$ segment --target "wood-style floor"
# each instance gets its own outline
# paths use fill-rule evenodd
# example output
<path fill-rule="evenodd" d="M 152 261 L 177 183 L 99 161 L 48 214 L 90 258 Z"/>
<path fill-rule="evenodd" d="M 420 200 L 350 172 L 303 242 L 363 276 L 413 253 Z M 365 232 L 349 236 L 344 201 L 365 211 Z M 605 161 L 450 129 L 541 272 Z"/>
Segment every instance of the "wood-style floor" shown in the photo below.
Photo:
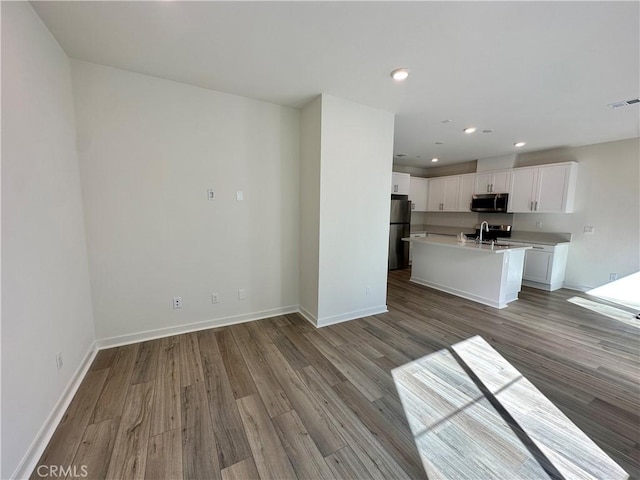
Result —
<path fill-rule="evenodd" d="M 479 333 L 634 478 L 640 478 L 640 362 L 638 329 L 567 302 L 576 292 L 562 290 L 550 293 L 524 287 L 519 300 L 500 311 L 408 282 L 409 270 L 390 272 L 388 298 L 389 312 L 317 330 L 296 314 L 172 337 L 100 351 L 40 461 L 40 465 L 76 466 L 76 473 L 92 479 L 213 479 L 426 478 L 389 371 L 396 367 Z M 31 478 L 39 479 L 48 469 L 35 469 Z"/>

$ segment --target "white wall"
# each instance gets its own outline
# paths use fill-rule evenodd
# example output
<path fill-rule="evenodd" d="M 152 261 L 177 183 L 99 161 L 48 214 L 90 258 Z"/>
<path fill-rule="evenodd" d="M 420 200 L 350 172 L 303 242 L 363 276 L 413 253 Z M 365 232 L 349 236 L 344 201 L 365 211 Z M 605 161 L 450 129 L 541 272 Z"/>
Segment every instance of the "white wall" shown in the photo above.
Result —
<path fill-rule="evenodd" d="M 609 282 L 609 273 L 616 273 L 621 277 L 640 270 L 640 138 L 526 154 L 519 157 L 516 166 L 576 160 L 579 164 L 574 214 L 514 214 L 514 230 L 536 230 L 536 222 L 542 222 L 542 231 L 573 232 L 568 259 L 565 286 L 578 289 L 589 289 Z M 595 226 L 595 235 L 584 235 L 584 226 Z"/>
<path fill-rule="evenodd" d="M 2 479 L 13 475 L 56 404 L 93 345 L 94 333 L 79 175 L 75 143 L 75 126 L 68 58 L 27 2 L 2 2 L 2 343 Z M 63 352 L 64 366 L 57 372 L 55 358 L 57 352 Z"/>
<path fill-rule="evenodd" d="M 300 194 L 300 286 L 299 299 L 300 309 L 307 318 L 318 319 L 319 243 L 320 214 L 321 130 L 322 101 L 319 96 L 303 108 L 301 114 Z"/>
<path fill-rule="evenodd" d="M 389 182 L 392 170 L 392 155 L 394 120 L 394 114 L 323 94 L 321 122 L 320 221 L 319 238 L 318 326 L 341 320 L 386 311 L 386 289 L 390 199 Z M 371 290 L 367 296 L 367 286 Z"/>
<path fill-rule="evenodd" d="M 81 172 L 97 338 L 136 339 L 135 333 L 154 331 L 158 334 L 184 329 L 199 321 L 213 325 L 296 310 L 298 304 L 299 182 L 299 114 L 297 110 L 111 68 L 74 60 L 72 66 L 78 133 L 78 152 Z M 183 309 L 172 310 L 172 297 L 182 296 Z M 207 188 L 215 189 L 217 200 L 207 201 Z M 211 293 L 220 294 L 220 304 L 211 304 Z M 246 300 L 238 300 L 238 289 L 246 289 Z M 235 201 L 238 189 L 244 192 L 244 201 Z"/>

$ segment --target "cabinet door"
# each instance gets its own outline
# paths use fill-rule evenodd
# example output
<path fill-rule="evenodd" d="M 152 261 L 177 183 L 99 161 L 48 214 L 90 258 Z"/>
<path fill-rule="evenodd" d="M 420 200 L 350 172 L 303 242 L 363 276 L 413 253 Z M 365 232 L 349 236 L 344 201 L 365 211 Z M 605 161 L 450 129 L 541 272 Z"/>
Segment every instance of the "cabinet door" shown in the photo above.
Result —
<path fill-rule="evenodd" d="M 475 174 L 469 174 L 460 176 L 459 192 L 458 199 L 457 211 L 464 212 L 469 212 L 471 204 L 472 197 L 475 184 Z"/>
<path fill-rule="evenodd" d="M 505 171 L 501 172 L 494 172 L 491 179 L 491 185 L 490 187 L 491 193 L 505 193 L 509 192 L 511 175 L 511 171 Z"/>
<path fill-rule="evenodd" d="M 409 195 L 410 183 L 410 175 L 403 173 L 395 173 L 395 171 L 392 175 L 392 186 L 391 193 L 401 195 Z"/>
<path fill-rule="evenodd" d="M 410 186 L 409 199 L 412 203 L 412 211 L 422 212 L 427 211 L 427 188 L 428 180 L 425 178 L 415 177 L 411 176 L 410 179 Z"/>
<path fill-rule="evenodd" d="M 553 262 L 553 253 L 537 250 L 535 246 L 533 249 L 526 251 L 523 275 L 523 279 L 536 282 L 549 284 L 551 280 L 551 274 Z"/>
<path fill-rule="evenodd" d="M 428 184 L 427 191 L 428 200 L 427 211 L 441 211 L 443 206 L 444 196 L 444 182 L 442 178 L 434 178 L 428 180 Z"/>
<path fill-rule="evenodd" d="M 508 211 L 514 213 L 529 213 L 533 210 L 532 205 L 536 195 L 536 185 L 538 173 L 538 168 L 521 168 L 513 171 L 511 175 L 511 186 L 510 190 Z"/>
<path fill-rule="evenodd" d="M 490 189 L 492 177 L 492 173 L 485 173 L 481 174 L 475 174 L 475 184 L 473 193 L 477 194 L 490 193 Z"/>
<path fill-rule="evenodd" d="M 443 177 L 443 211 L 457 211 L 458 209 L 459 183 L 460 179 L 458 176 L 454 176 L 450 177 Z"/>
<path fill-rule="evenodd" d="M 558 166 L 548 166 L 540 167 L 538 175 L 537 195 L 535 200 L 538 203 L 534 205 L 534 210 L 538 212 L 551 213 L 561 213 L 565 211 L 567 195 L 567 188 L 569 183 L 570 165 L 560 165 Z"/>

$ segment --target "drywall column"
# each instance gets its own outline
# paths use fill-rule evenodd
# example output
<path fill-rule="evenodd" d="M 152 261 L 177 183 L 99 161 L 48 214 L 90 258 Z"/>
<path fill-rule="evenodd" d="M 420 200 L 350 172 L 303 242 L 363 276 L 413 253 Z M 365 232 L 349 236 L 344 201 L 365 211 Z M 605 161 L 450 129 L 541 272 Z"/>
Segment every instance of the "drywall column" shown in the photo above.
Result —
<path fill-rule="evenodd" d="M 389 187 L 392 168 L 392 156 L 394 117 L 391 113 L 323 94 L 304 109 L 302 116 L 301 183 L 301 312 L 318 327 L 386 311 L 386 289 L 390 196 Z M 315 234 L 319 243 L 312 242 Z"/>
<path fill-rule="evenodd" d="M 46 443 L 48 429 L 54 426 L 64 410 L 64 396 L 93 351 L 94 331 L 79 171 L 76 150 L 75 123 L 69 62 L 68 58 L 27 2 L 2 2 L 2 346 L 2 478 L 26 478 Z M 63 353 L 63 367 L 57 370 L 56 353 Z"/>

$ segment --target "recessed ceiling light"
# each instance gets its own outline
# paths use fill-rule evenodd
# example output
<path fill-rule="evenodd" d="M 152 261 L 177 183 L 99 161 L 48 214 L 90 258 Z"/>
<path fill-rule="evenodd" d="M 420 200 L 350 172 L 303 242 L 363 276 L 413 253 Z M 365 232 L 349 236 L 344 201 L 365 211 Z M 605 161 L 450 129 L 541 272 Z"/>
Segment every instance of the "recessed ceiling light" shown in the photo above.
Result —
<path fill-rule="evenodd" d="M 450 123 L 453 121 L 449 119 L 444 119 L 446 120 L 442 120 L 441 123 L 444 124 Z"/>
<path fill-rule="evenodd" d="M 639 98 L 635 98 L 635 99 L 620 101 L 609 104 L 607 105 L 611 108 L 614 109 L 640 103 L 640 99 Z"/>
<path fill-rule="evenodd" d="M 526 142 L 516 142 L 518 143 L 514 143 L 514 145 L 516 148 L 520 148 L 526 145 Z"/>
<path fill-rule="evenodd" d="M 408 76 L 410 71 L 406 68 L 399 68 L 394 70 L 390 74 L 393 79 L 397 81 L 401 81 L 405 80 Z"/>
<path fill-rule="evenodd" d="M 408 155 L 404 153 L 398 153 L 400 154 L 396 154 L 395 157 L 405 157 Z"/>
<path fill-rule="evenodd" d="M 493 133 L 493 130 L 489 129 L 486 129 L 482 130 L 482 133 Z"/>
<path fill-rule="evenodd" d="M 439 161 L 439 159 L 437 158 L 432 158 L 431 161 L 432 162 L 434 163 Z"/>
<path fill-rule="evenodd" d="M 476 129 L 475 127 L 468 127 L 463 130 L 464 133 L 469 134 L 473 133 L 477 130 Z"/>
<path fill-rule="evenodd" d="M 437 141 L 434 143 L 437 145 L 443 145 L 443 142 Z"/>

